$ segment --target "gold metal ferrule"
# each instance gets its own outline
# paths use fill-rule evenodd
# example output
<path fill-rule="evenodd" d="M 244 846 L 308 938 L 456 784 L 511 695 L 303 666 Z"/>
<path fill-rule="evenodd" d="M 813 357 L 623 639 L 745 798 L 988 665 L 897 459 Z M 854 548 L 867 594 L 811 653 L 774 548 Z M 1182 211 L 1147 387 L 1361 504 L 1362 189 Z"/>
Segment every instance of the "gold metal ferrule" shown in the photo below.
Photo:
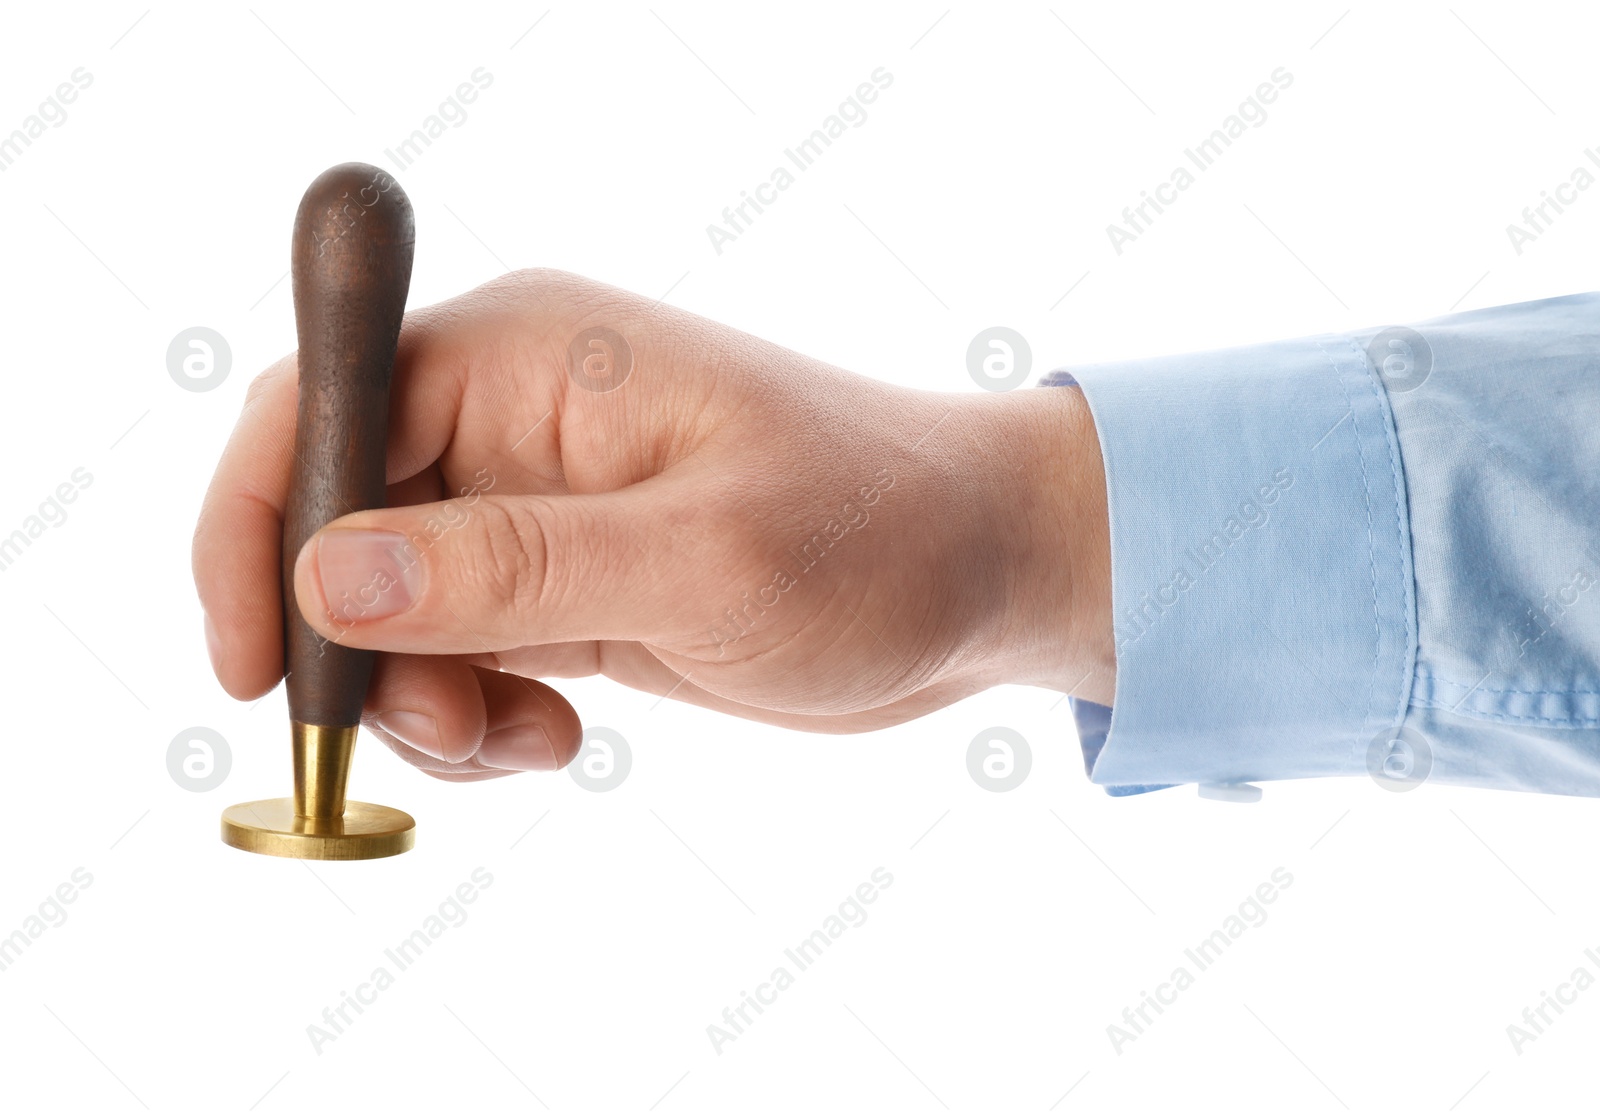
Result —
<path fill-rule="evenodd" d="M 291 721 L 295 814 L 318 822 L 336 820 L 344 816 L 346 786 L 358 728 L 320 725 Z"/>

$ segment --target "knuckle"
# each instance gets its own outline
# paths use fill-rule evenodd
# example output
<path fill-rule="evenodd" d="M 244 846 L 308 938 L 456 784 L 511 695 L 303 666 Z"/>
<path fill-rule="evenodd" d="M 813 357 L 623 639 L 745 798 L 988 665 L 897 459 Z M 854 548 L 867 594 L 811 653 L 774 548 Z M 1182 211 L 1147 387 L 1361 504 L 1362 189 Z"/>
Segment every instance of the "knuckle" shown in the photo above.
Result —
<path fill-rule="evenodd" d="M 535 511 L 524 509 L 512 510 L 501 504 L 483 503 L 481 529 L 483 548 L 471 561 L 477 570 L 465 574 L 493 594 L 496 606 L 508 610 L 513 619 L 526 619 L 536 614 L 548 591 L 550 554 L 549 541 Z"/>
<path fill-rule="evenodd" d="M 486 296 L 502 301 L 522 304 L 532 295 L 542 300 L 552 296 L 559 296 L 592 283 L 574 274 L 553 268 L 531 267 L 512 271 L 488 282 L 479 290 Z"/>
<path fill-rule="evenodd" d="M 578 279 L 574 274 L 558 269 L 547 267 L 525 267 L 508 274 L 508 280 L 521 287 L 533 286 L 549 288 Z"/>
<path fill-rule="evenodd" d="M 554 327 L 568 326 L 587 315 L 612 305 L 623 296 L 616 289 L 581 275 L 557 269 L 540 267 L 517 270 L 488 283 L 479 291 L 492 302 L 515 308 L 524 314 L 531 303 L 540 310 Z"/>

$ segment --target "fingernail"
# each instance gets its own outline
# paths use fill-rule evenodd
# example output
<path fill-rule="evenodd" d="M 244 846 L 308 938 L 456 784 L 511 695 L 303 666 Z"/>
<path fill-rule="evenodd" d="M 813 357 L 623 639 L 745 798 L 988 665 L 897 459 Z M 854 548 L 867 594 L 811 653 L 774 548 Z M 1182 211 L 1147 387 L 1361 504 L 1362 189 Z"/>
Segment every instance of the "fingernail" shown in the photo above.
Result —
<path fill-rule="evenodd" d="M 319 534 L 316 547 L 317 570 L 328 611 L 338 621 L 351 623 L 381 619 L 401 613 L 411 606 L 419 589 L 421 569 L 406 537 L 395 532 L 352 529 L 332 529 Z"/>
<path fill-rule="evenodd" d="M 556 757 L 550 740 L 544 729 L 536 724 L 525 724 L 489 732 L 474 757 L 487 767 L 510 770 L 556 770 Z"/>
<path fill-rule="evenodd" d="M 222 661 L 222 646 L 220 637 L 214 623 L 208 615 L 204 615 L 204 634 L 209 658 L 215 674 L 220 678 Z"/>
<path fill-rule="evenodd" d="M 380 713 L 373 720 L 379 728 L 411 747 L 442 761 L 446 761 L 436 720 L 426 714 L 408 711 L 397 710 Z"/>

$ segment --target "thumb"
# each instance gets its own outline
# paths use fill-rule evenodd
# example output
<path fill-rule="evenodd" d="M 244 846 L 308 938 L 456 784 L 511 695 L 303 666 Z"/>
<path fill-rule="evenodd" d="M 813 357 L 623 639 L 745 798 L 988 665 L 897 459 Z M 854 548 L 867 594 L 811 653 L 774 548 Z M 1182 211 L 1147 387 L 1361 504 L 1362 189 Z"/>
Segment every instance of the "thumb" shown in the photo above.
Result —
<path fill-rule="evenodd" d="M 308 540 L 296 560 L 293 591 L 306 622 L 325 637 L 348 646 L 425 654 L 483 653 L 534 644 L 601 639 L 649 640 L 666 633 L 709 631 L 705 605 L 706 533 L 685 531 L 696 514 L 677 487 L 660 476 L 610 493 L 568 496 L 480 496 L 417 506 L 368 510 L 336 519 Z M 678 527 L 669 544 L 665 526 Z"/>

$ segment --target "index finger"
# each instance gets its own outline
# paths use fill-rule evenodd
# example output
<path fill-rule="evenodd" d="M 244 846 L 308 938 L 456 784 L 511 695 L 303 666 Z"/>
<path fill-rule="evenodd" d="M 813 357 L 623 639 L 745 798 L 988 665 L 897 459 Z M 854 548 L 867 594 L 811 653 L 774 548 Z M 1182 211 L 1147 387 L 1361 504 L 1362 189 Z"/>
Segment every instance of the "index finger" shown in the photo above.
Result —
<path fill-rule="evenodd" d="M 205 617 L 206 637 L 213 667 L 223 688 L 237 699 L 251 699 L 271 690 L 283 674 L 282 605 L 279 577 L 281 565 L 282 521 L 289 486 L 297 394 L 297 370 L 293 354 L 272 365 L 249 387 L 242 410 L 202 505 L 191 549 L 192 570 Z"/>
<path fill-rule="evenodd" d="M 281 565 L 283 523 L 292 473 L 299 375 L 294 354 L 273 364 L 253 382 L 202 505 L 192 546 L 193 575 L 206 620 L 207 640 L 218 682 L 235 698 L 252 700 L 273 688 L 283 673 Z M 441 326 L 437 308 L 408 314 L 397 354 L 391 396 L 387 477 L 391 484 L 414 477 L 434 463 L 449 444 L 459 416 L 467 366 L 468 320 L 456 316 L 454 330 Z M 412 501 L 441 497 L 434 479 L 421 475 Z"/>

